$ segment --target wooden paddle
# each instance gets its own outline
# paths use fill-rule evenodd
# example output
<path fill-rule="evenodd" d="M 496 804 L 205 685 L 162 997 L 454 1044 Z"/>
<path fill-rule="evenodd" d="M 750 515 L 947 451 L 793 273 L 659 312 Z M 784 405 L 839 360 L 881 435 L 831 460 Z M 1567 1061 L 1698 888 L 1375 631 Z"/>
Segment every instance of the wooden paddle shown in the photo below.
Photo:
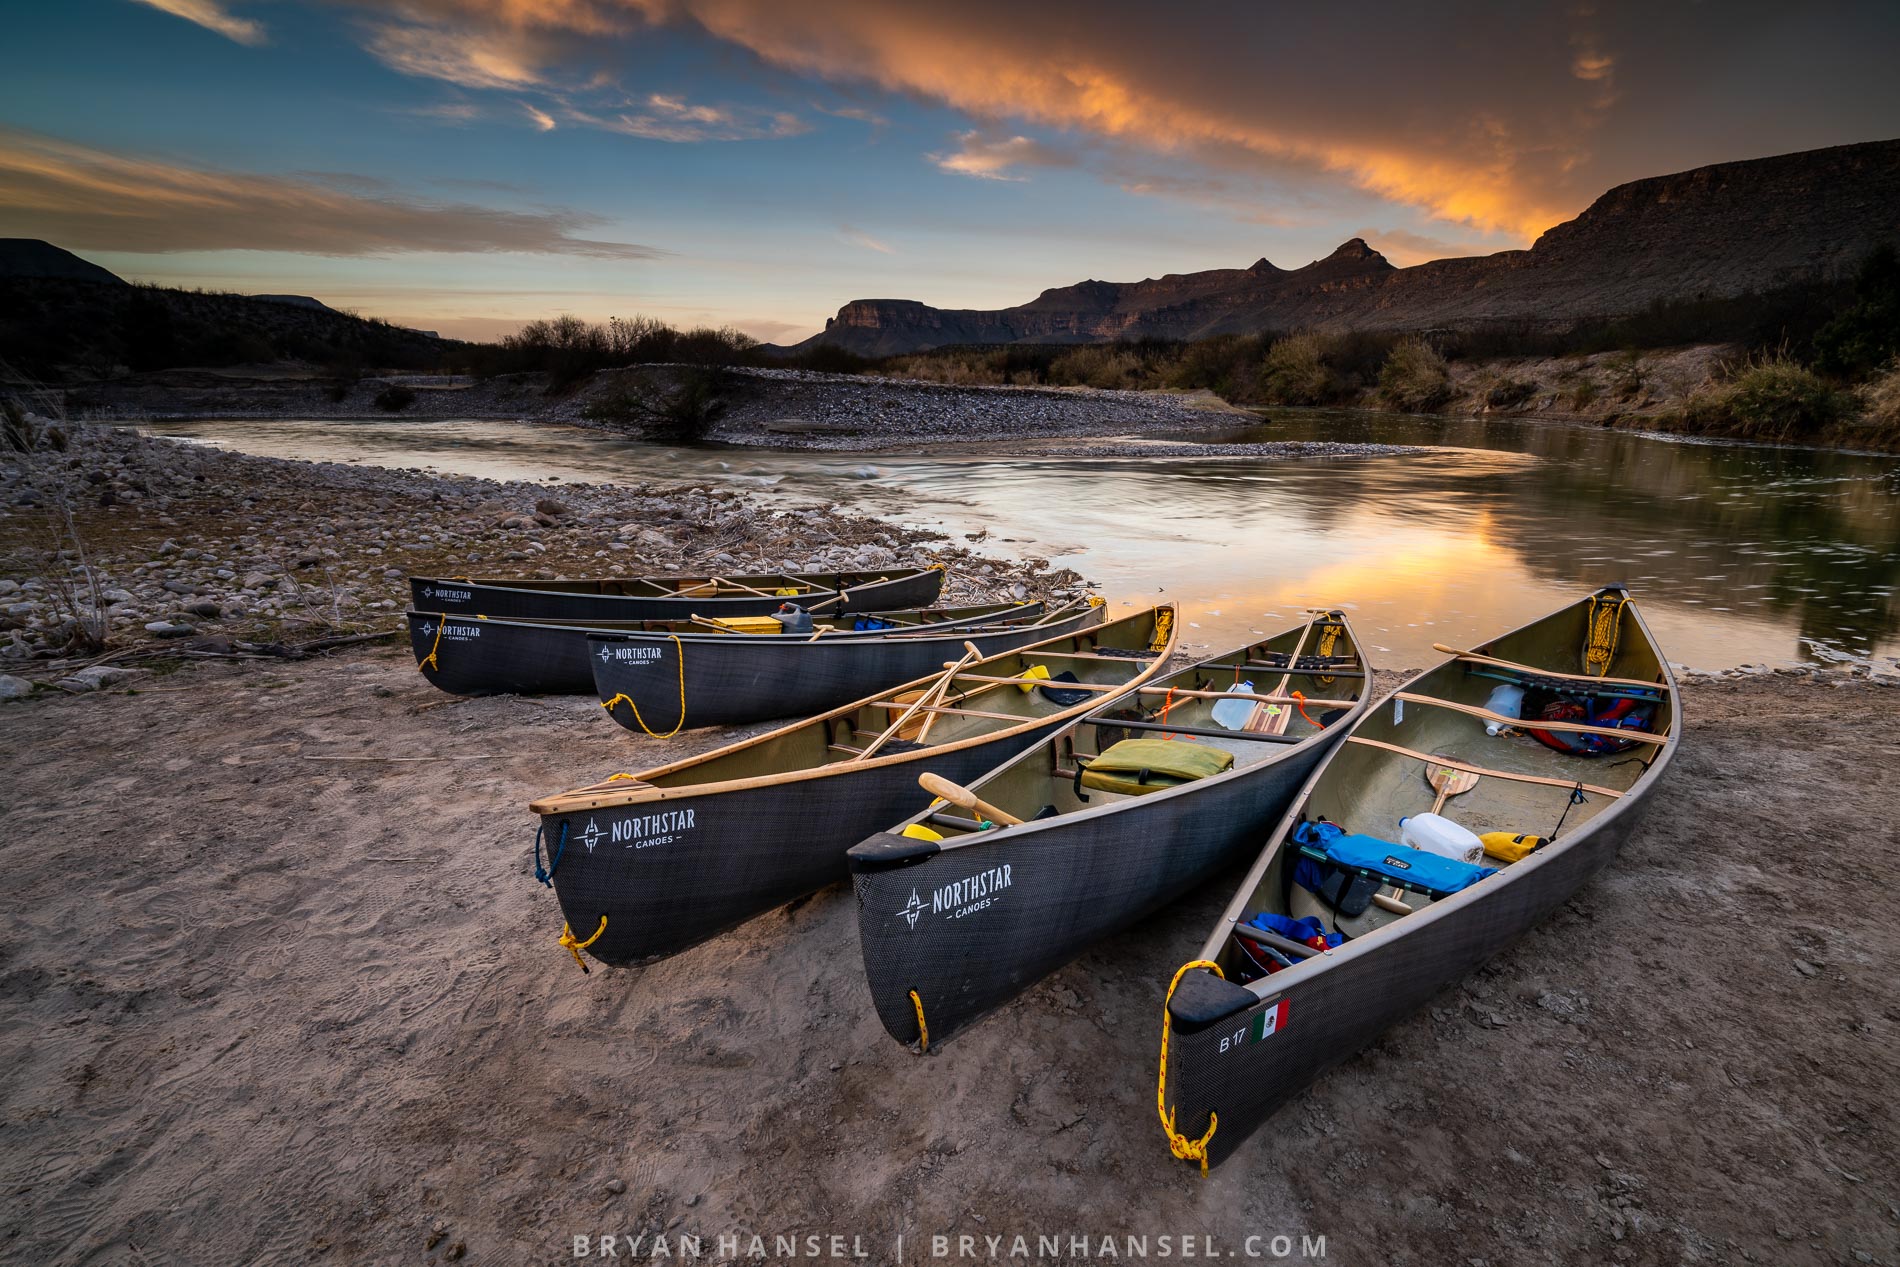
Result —
<path fill-rule="evenodd" d="M 1471 771 L 1438 764 L 1426 764 L 1425 777 L 1429 785 L 1438 795 L 1430 812 L 1437 815 L 1449 797 L 1462 794 L 1473 789 L 1479 781 L 1479 775 Z"/>
<path fill-rule="evenodd" d="M 921 726 L 912 738 L 913 742 L 924 743 L 938 718 L 945 715 L 939 712 L 932 712 L 926 715 Z M 982 654 L 972 641 L 966 640 L 963 645 L 966 649 L 965 659 L 959 666 L 968 661 L 971 656 L 982 659 Z M 946 681 L 935 703 L 941 704 L 948 696 L 949 683 Z"/>
<path fill-rule="evenodd" d="M 1002 826 L 1022 825 L 1024 821 L 982 800 L 969 790 L 931 773 L 919 774 L 919 784 L 926 791 L 952 804 L 971 811 L 990 821 Z"/>
<path fill-rule="evenodd" d="M 969 664 L 982 658 L 980 650 L 971 643 L 965 642 L 966 654 L 960 661 L 946 664 L 944 673 L 923 695 L 892 722 L 856 756 L 851 761 L 858 762 L 868 760 L 897 733 L 898 729 L 913 715 L 941 693 L 946 692 L 960 670 Z"/>

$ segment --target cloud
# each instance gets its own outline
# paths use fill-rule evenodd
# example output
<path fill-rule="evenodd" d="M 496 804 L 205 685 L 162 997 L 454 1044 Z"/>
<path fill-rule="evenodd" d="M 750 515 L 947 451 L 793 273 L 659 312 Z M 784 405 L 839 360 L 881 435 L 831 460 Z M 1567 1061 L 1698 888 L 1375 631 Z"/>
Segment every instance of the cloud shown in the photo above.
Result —
<path fill-rule="evenodd" d="M 1494 248 L 1481 244 L 1451 241 L 1402 229 L 1360 228 L 1345 236 L 1362 238 L 1398 266 L 1405 267 L 1435 259 L 1470 256 L 1487 253 Z"/>
<path fill-rule="evenodd" d="M 838 237 L 845 242 L 874 252 L 888 255 L 897 253 L 892 247 L 880 240 L 862 231 L 847 225 L 840 228 Z"/>
<path fill-rule="evenodd" d="M 828 106 L 815 101 L 810 103 L 813 110 L 826 115 L 865 123 L 875 129 L 880 129 L 889 125 L 889 119 L 875 110 L 856 106 Z"/>
<path fill-rule="evenodd" d="M 518 252 L 629 260 L 666 254 L 651 246 L 578 237 L 601 219 L 560 208 L 526 212 L 407 198 L 332 178 L 294 177 L 220 171 L 128 157 L 39 135 L 0 129 L 0 234 L 47 238 L 69 248 L 151 253 L 234 250 L 278 251 L 329 256 L 376 256 L 413 252 Z"/>
<path fill-rule="evenodd" d="M 372 25 L 367 49 L 386 65 L 405 74 L 442 80 L 465 88 L 516 90 L 541 83 L 539 65 L 531 47 L 512 39 L 508 33 L 475 28 L 430 24 L 384 24 Z"/>
<path fill-rule="evenodd" d="M 546 112 L 530 103 L 525 101 L 519 103 L 522 109 L 538 131 L 545 132 L 550 132 L 556 129 L 557 125 L 556 120 Z"/>
<path fill-rule="evenodd" d="M 980 179 L 1018 181 L 1026 178 L 1013 172 L 1021 167 L 1074 167 L 1078 161 L 1075 156 L 1022 135 L 1004 137 L 987 135 L 978 129 L 957 134 L 958 148 L 953 152 L 928 156 L 941 170 Z"/>
<path fill-rule="evenodd" d="M 267 42 L 267 33 L 263 24 L 254 20 L 238 17 L 228 12 L 215 0 L 132 0 L 137 3 L 177 16 L 244 45 L 256 46 Z"/>
<path fill-rule="evenodd" d="M 404 114 L 450 126 L 462 126 L 482 116 L 484 112 L 478 105 L 466 102 L 448 102 L 425 106 L 392 108 L 394 113 Z"/>
<path fill-rule="evenodd" d="M 790 112 L 695 104 L 675 95 L 655 93 L 623 110 L 600 113 L 570 107 L 565 117 L 591 127 L 645 139 L 681 143 L 770 139 L 797 135 L 809 130 L 805 122 Z"/>

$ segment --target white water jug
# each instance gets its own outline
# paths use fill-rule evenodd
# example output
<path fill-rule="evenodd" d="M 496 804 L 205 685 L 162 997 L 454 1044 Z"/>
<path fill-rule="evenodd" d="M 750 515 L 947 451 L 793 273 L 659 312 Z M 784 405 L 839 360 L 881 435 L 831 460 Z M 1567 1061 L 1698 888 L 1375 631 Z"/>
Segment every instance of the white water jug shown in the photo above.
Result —
<path fill-rule="evenodd" d="M 1470 864 L 1480 864 L 1484 855 L 1483 844 L 1478 836 L 1459 824 L 1435 813 L 1424 813 L 1400 819 L 1401 842 L 1407 846 Z"/>
<path fill-rule="evenodd" d="M 1521 686 L 1504 682 L 1493 689 L 1485 705 L 1488 711 L 1514 719 L 1521 718 L 1524 690 Z M 1497 736 L 1506 728 L 1504 723 L 1488 720 L 1484 726 L 1488 735 Z"/>

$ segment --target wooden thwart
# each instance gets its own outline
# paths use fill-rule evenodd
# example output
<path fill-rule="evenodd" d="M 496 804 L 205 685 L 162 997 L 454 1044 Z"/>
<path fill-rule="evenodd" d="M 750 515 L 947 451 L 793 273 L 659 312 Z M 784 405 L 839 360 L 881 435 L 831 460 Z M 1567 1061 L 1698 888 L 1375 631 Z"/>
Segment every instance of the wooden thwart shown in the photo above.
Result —
<path fill-rule="evenodd" d="M 1344 742 L 1378 748 L 1417 760 L 1483 776 L 1511 781 L 1565 788 L 1580 788 L 1586 792 L 1613 798 L 1619 798 L 1625 794 L 1616 790 L 1575 781 L 1504 771 L 1464 763 L 1441 755 L 1425 753 L 1405 747 L 1355 735 L 1348 735 Z"/>
<path fill-rule="evenodd" d="M 967 652 L 962 659 L 947 666 L 942 676 L 852 760 L 857 761 L 868 760 L 893 737 L 911 716 L 945 694 L 961 669 L 967 665 L 982 659 L 981 650 L 967 640 L 964 645 Z"/>
<path fill-rule="evenodd" d="M 1435 697 L 1400 691 L 1393 694 L 1395 699 L 1449 709 L 1486 720 L 1527 729 L 1598 735 L 1661 746 L 1669 742 L 1666 735 L 1578 723 L 1513 718 L 1478 706 L 1462 704 Z"/>
<path fill-rule="evenodd" d="M 1449 655 L 1460 661 L 1487 664 L 1540 677 L 1610 685 L 1619 685 L 1646 688 L 1669 694 L 1672 688 L 1665 682 L 1626 678 L 1598 677 L 1590 675 L 1559 672 L 1539 667 L 1526 665 L 1434 643 L 1433 649 Z"/>

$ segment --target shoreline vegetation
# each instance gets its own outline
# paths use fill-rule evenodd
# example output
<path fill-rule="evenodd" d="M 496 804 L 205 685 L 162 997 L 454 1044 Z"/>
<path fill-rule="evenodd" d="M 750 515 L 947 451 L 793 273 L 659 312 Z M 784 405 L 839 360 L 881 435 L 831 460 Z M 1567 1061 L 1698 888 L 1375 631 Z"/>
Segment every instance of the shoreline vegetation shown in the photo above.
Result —
<path fill-rule="evenodd" d="M 645 317 L 590 323 L 571 317 L 532 322 L 493 345 L 439 340 L 429 365 L 408 344 L 399 370 L 369 371 L 356 348 L 323 342 L 305 328 L 220 338 L 214 296 L 190 295 L 195 334 L 157 336 L 163 304 L 140 287 L 135 321 L 92 358 L 39 353 L 6 369 L 16 392 L 76 417 L 203 416 L 375 417 L 381 415 L 505 417 L 582 423 L 674 443 L 713 439 L 841 449 L 929 441 L 1067 436 L 1204 423 L 1209 411 L 1324 406 L 1457 416 L 1527 416 L 1569 423 L 1781 443 L 1900 452 L 1900 258 L 1885 246 L 1866 257 L 1851 282 L 1801 284 L 1765 294 L 1654 305 L 1644 313 L 1553 328 L 1516 323 L 1426 332 L 1285 331 L 1198 340 L 947 348 L 872 360 L 826 345 L 788 356 L 732 329 L 677 330 Z"/>

